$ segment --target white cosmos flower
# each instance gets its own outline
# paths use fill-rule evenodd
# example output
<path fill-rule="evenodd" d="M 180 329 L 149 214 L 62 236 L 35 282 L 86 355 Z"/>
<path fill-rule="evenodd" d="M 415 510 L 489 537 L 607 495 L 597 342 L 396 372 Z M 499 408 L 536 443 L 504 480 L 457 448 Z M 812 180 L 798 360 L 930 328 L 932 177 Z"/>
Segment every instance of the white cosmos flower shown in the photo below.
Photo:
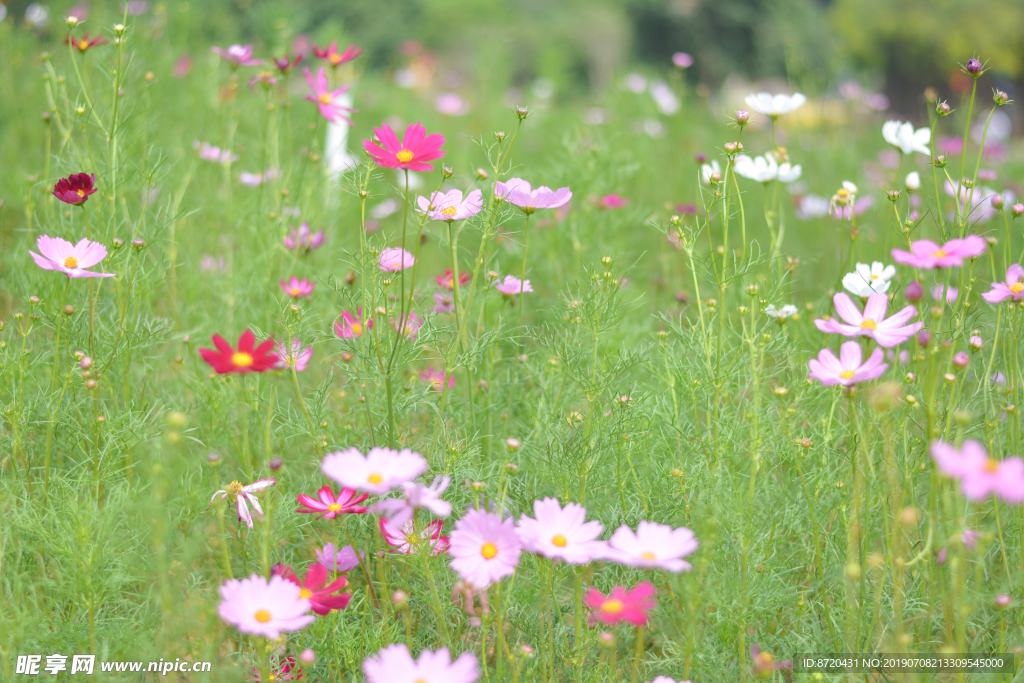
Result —
<path fill-rule="evenodd" d="M 793 304 L 788 304 L 777 310 L 773 305 L 769 305 L 765 310 L 765 314 L 775 319 L 781 324 L 797 313 L 798 309 Z"/>
<path fill-rule="evenodd" d="M 717 160 L 713 160 L 708 164 L 707 162 L 701 166 L 701 176 L 703 184 L 709 184 L 710 182 L 712 173 L 719 173 L 721 177 L 721 171 L 720 166 Z"/>
<path fill-rule="evenodd" d="M 931 131 L 927 128 L 914 129 L 913 124 L 896 120 L 890 120 L 883 124 L 882 133 L 886 142 L 898 148 L 905 154 L 910 154 L 914 152 L 930 155 L 929 145 L 931 138 Z"/>
<path fill-rule="evenodd" d="M 779 170 L 778 164 L 773 155 L 768 154 L 763 156 L 751 157 L 744 155 L 738 156 L 735 161 L 734 171 L 740 176 L 763 183 L 767 183 L 777 178 Z"/>
<path fill-rule="evenodd" d="M 896 272 L 895 267 L 891 265 L 887 266 L 880 262 L 875 261 L 869 266 L 863 263 L 857 263 L 855 271 L 845 275 L 842 282 L 844 288 L 858 297 L 867 297 L 873 293 L 883 293 L 887 291 Z"/>
<path fill-rule="evenodd" d="M 773 96 L 769 93 L 764 92 L 748 95 L 745 99 L 746 104 L 755 111 L 773 118 L 794 111 L 806 102 L 806 98 L 803 94 L 797 93 L 791 96 L 783 95 Z"/>
<path fill-rule="evenodd" d="M 858 190 L 857 186 L 852 182 L 843 180 L 842 187 L 848 191 L 852 195 L 857 194 Z"/>
<path fill-rule="evenodd" d="M 921 181 L 919 172 L 915 171 L 910 173 L 906 176 L 905 183 L 908 191 L 917 191 L 920 187 Z"/>
<path fill-rule="evenodd" d="M 830 202 L 828 198 L 810 194 L 802 197 L 796 211 L 797 217 L 802 220 L 808 220 L 825 216 L 829 214 Z"/>
<path fill-rule="evenodd" d="M 798 180 L 801 176 L 801 165 L 792 165 L 788 162 L 787 162 L 780 165 L 778 171 L 778 181 L 784 183 L 789 183 Z"/>

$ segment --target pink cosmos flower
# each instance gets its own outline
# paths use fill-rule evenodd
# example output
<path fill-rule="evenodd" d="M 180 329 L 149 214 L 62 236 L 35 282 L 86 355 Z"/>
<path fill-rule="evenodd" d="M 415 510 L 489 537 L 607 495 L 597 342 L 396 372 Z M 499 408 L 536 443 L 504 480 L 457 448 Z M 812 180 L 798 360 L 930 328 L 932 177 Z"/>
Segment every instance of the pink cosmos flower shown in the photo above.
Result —
<path fill-rule="evenodd" d="M 437 557 L 444 554 L 448 551 L 449 541 L 448 537 L 442 535 L 444 521 L 439 519 L 431 522 L 418 534 L 415 532 L 414 525 L 411 519 L 400 525 L 391 520 L 382 517 L 379 521 L 379 526 L 386 543 L 392 548 L 391 552 L 410 555 L 417 553 L 424 543 L 429 545 L 431 556 Z"/>
<path fill-rule="evenodd" d="M 912 243 L 910 252 L 898 249 L 892 249 L 893 259 L 898 263 L 921 269 L 945 268 L 962 266 L 964 258 L 974 258 L 980 256 L 986 250 L 986 241 L 975 234 L 962 239 L 953 239 L 941 246 L 929 240 L 919 240 Z"/>
<path fill-rule="evenodd" d="M 402 141 L 399 141 L 394 131 L 385 123 L 379 128 L 374 129 L 375 136 L 381 141 L 379 145 L 370 140 L 363 140 L 364 148 L 378 166 L 416 171 L 433 171 L 433 165 L 426 162 L 441 158 L 445 153 L 440 149 L 445 141 L 442 134 L 426 134 L 426 130 L 419 122 L 408 126 Z"/>
<path fill-rule="evenodd" d="M 932 442 L 930 452 L 939 470 L 960 482 L 960 492 L 971 502 L 981 502 L 993 495 L 1010 504 L 1019 504 L 1024 502 L 1024 461 L 1015 456 L 999 461 L 990 457 L 982 444 L 974 440 L 966 440 L 958 452 L 952 444 L 939 441 Z"/>
<path fill-rule="evenodd" d="M 791 659 L 776 662 L 774 657 L 770 653 L 761 651 L 757 643 L 752 643 L 750 650 L 750 654 L 753 665 L 754 674 L 760 678 L 770 678 L 774 671 L 781 669 L 792 668 L 793 664 Z"/>
<path fill-rule="evenodd" d="M 282 76 L 288 76 L 294 67 L 303 59 L 304 55 L 300 53 L 292 60 L 287 52 L 283 57 L 271 59 L 275 67 Z"/>
<path fill-rule="evenodd" d="M 692 683 L 689 681 L 679 680 L 678 682 L 674 679 L 664 676 L 658 676 L 652 681 L 647 683 Z"/>
<path fill-rule="evenodd" d="M 307 252 L 313 251 L 323 245 L 325 241 L 325 235 L 322 229 L 312 235 L 308 223 L 302 223 L 297 231 L 293 228 L 283 241 L 287 249 L 294 250 L 301 250 Z"/>
<path fill-rule="evenodd" d="M 219 55 L 232 64 L 233 68 L 240 66 L 252 66 L 261 65 L 263 61 L 252 58 L 253 48 L 252 44 L 244 45 L 235 44 L 226 49 L 218 47 L 212 47 L 210 51 Z"/>
<path fill-rule="evenodd" d="M 593 610 L 589 618 L 590 623 L 599 622 L 610 625 L 625 621 L 636 626 L 645 626 L 649 620 L 649 614 L 657 604 L 655 597 L 656 591 L 650 582 L 643 582 L 628 591 L 623 586 L 617 586 L 606 596 L 594 588 L 589 588 L 583 600 L 584 604 Z"/>
<path fill-rule="evenodd" d="M 313 45 L 313 53 L 320 59 L 324 59 L 330 63 L 332 67 L 336 67 L 340 65 L 353 60 L 360 55 L 363 50 L 351 44 L 343 53 L 339 54 L 337 48 L 337 41 L 333 41 L 326 50 Z"/>
<path fill-rule="evenodd" d="M 435 652 L 428 650 L 422 651 L 418 659 L 414 660 L 405 644 L 394 644 L 365 659 L 363 663 L 363 670 L 367 678 L 367 683 L 475 683 L 479 678 L 478 664 L 475 655 L 469 652 L 464 652 L 453 662 L 447 648 L 441 648 Z"/>
<path fill-rule="evenodd" d="M 362 307 L 357 307 L 357 318 L 347 311 L 341 312 L 341 320 L 335 322 L 334 329 L 338 337 L 345 339 L 349 339 L 360 336 L 366 331 L 372 328 L 373 324 L 372 318 L 362 319 Z"/>
<path fill-rule="evenodd" d="M 42 235 L 37 240 L 37 247 L 42 255 L 29 250 L 30 254 L 37 265 L 42 269 L 63 272 L 68 278 L 89 277 L 111 277 L 115 275 L 111 273 L 98 273 L 86 270 L 102 261 L 106 257 L 107 251 L 103 245 L 84 238 L 75 245 L 61 238 L 52 238 L 46 235 Z"/>
<path fill-rule="evenodd" d="M 829 215 L 835 219 L 850 220 L 854 217 L 862 214 L 871 208 L 875 202 L 875 197 L 871 195 L 857 198 L 852 205 L 848 204 L 844 206 L 831 206 L 829 209 Z"/>
<path fill-rule="evenodd" d="M 463 199 L 463 192 L 458 189 L 451 189 L 447 193 L 437 192 L 432 193 L 429 199 L 420 195 L 417 200 L 418 211 L 425 214 L 434 220 L 450 222 L 469 218 L 477 214 L 482 209 L 482 192 L 478 189 L 473 191 Z"/>
<path fill-rule="evenodd" d="M 368 508 L 358 504 L 368 499 L 369 495 L 365 493 L 360 495 L 353 489 L 341 488 L 335 496 L 332 486 L 324 485 L 317 493 L 316 498 L 303 494 L 297 494 L 297 500 L 301 507 L 295 511 L 301 513 L 317 514 L 319 519 L 334 519 L 343 514 L 362 514 L 367 512 Z"/>
<path fill-rule="evenodd" d="M 975 550 L 977 543 L 977 539 L 981 534 L 980 532 L 969 529 L 965 529 L 961 534 L 961 542 L 968 550 Z M 936 554 L 936 564 L 944 564 L 947 556 L 947 547 L 943 546 Z"/>
<path fill-rule="evenodd" d="M 438 291 L 433 294 L 435 305 L 431 310 L 436 313 L 449 313 L 454 312 L 455 309 L 453 296 L 449 292 Z"/>
<path fill-rule="evenodd" d="M 381 271 L 388 272 L 402 271 L 413 266 L 415 262 L 414 256 L 407 251 L 399 247 L 394 247 L 382 250 L 379 255 L 379 267 Z"/>
<path fill-rule="evenodd" d="M 520 178 L 513 178 L 506 182 L 497 181 L 495 187 L 495 195 L 519 207 L 526 213 L 533 213 L 536 209 L 557 208 L 567 204 L 573 195 L 569 187 L 564 187 L 554 191 L 544 185 L 532 190 L 530 183 Z"/>
<path fill-rule="evenodd" d="M 342 486 L 376 495 L 382 495 L 403 484 L 412 481 L 426 471 L 427 463 L 423 456 L 408 449 L 399 451 L 385 448 L 373 447 L 366 456 L 354 448 L 326 455 L 321 466 L 321 472 Z"/>
<path fill-rule="evenodd" d="M 603 531 L 603 525 L 597 521 L 586 521 L 586 509 L 575 503 L 567 503 L 564 509 L 556 498 L 547 498 L 533 502 L 534 518 L 522 515 L 518 527 L 518 533 L 526 550 L 551 559 L 560 559 L 570 564 L 585 564 L 607 554 L 606 543 L 597 539 Z"/>
<path fill-rule="evenodd" d="M 616 209 L 628 206 L 629 200 L 613 193 L 600 198 L 597 203 L 599 208 L 604 209 Z"/>
<path fill-rule="evenodd" d="M 255 574 L 245 579 L 229 579 L 220 588 L 221 602 L 218 607 L 218 615 L 224 621 L 234 626 L 243 633 L 260 636 L 274 640 L 279 639 L 281 632 L 291 632 L 300 630 L 314 621 L 316 617 L 306 614 L 311 608 L 310 600 L 302 597 L 300 587 L 280 576 L 272 576 L 269 581 L 261 575 Z"/>
<path fill-rule="evenodd" d="M 402 321 L 392 320 L 392 325 L 395 330 L 401 334 L 412 340 L 416 337 L 423 324 L 423 320 L 418 317 L 416 313 L 410 311 Z"/>
<path fill-rule="evenodd" d="M 841 323 L 833 319 L 818 319 L 814 321 L 816 328 L 825 333 L 839 334 L 849 337 L 867 336 L 873 339 L 881 346 L 890 348 L 906 341 L 924 326 L 922 322 L 906 324 L 917 312 L 916 307 L 909 305 L 887 319 L 885 317 L 889 302 L 886 293 L 875 292 L 869 295 L 862 314 L 847 293 L 836 293 L 833 300 L 836 311 L 846 324 Z"/>
<path fill-rule="evenodd" d="M 1024 298 L 1024 269 L 1018 264 L 1013 264 L 1007 270 L 1005 282 L 992 283 L 992 289 L 988 292 L 983 293 L 982 297 L 989 303 L 995 304 L 1000 303 L 1012 297 L 1013 301 L 1019 301 Z"/>
<path fill-rule="evenodd" d="M 446 376 L 444 371 L 433 368 L 425 368 L 419 375 L 420 380 L 431 384 L 431 389 L 435 391 L 440 391 L 444 388 Z M 447 384 L 448 388 L 454 387 L 455 381 L 454 376 L 447 376 Z"/>
<path fill-rule="evenodd" d="M 450 290 L 454 290 L 454 275 L 452 269 L 450 268 L 443 273 L 435 276 L 438 285 L 445 289 Z M 459 286 L 465 285 L 469 281 L 470 277 L 469 273 L 462 271 L 459 274 Z"/>
<path fill-rule="evenodd" d="M 406 482 L 402 484 L 403 497 L 387 499 L 377 501 L 371 508 L 372 512 L 390 517 L 393 524 L 400 527 L 413 517 L 417 509 L 426 509 L 440 517 L 446 518 L 450 515 L 452 507 L 450 503 L 442 499 L 441 495 L 446 491 L 450 483 L 450 477 L 446 475 L 437 475 L 429 486 L 416 482 Z"/>
<path fill-rule="evenodd" d="M 248 86 L 251 92 L 254 92 L 254 87 L 258 84 L 263 84 L 267 87 L 276 86 L 278 82 L 272 71 L 265 70 L 261 71 L 248 82 Z"/>
<path fill-rule="evenodd" d="M 217 146 L 213 146 L 206 142 L 201 142 L 197 140 L 193 142 L 193 148 L 198 150 L 198 154 L 201 159 L 218 163 L 227 163 L 237 161 L 239 157 L 227 149 L 222 150 Z"/>
<path fill-rule="evenodd" d="M 636 533 L 626 525 L 620 526 L 609 539 L 606 559 L 629 566 L 653 569 L 662 569 L 673 572 L 687 571 L 692 568 L 689 563 L 681 559 L 695 551 L 699 544 L 691 530 L 684 527 L 675 528 L 647 521 L 640 521 Z"/>
<path fill-rule="evenodd" d="M 339 119 L 346 122 L 351 126 L 352 122 L 344 113 L 358 111 L 338 104 L 334 101 L 348 90 L 348 85 L 333 91 L 329 88 L 324 68 L 320 68 L 315 80 L 308 67 L 304 67 L 305 76 L 312 93 L 303 98 L 316 104 L 322 116 L 327 120 L 335 124 Z"/>
<path fill-rule="evenodd" d="M 889 367 L 883 360 L 883 352 L 881 348 L 876 348 L 866 362 L 862 363 L 862 349 L 857 341 L 847 341 L 841 345 L 839 358 L 829 349 L 822 349 L 816 358 L 809 361 L 809 378 L 820 381 L 825 386 L 841 385 L 846 386 L 875 379 L 883 374 Z"/>
<path fill-rule="evenodd" d="M 347 585 L 348 581 L 347 577 L 340 577 L 325 586 L 328 570 L 325 566 L 319 563 L 314 563 L 308 569 L 304 579 L 300 580 L 292 568 L 288 566 L 280 565 L 275 566 L 272 573 L 283 578 L 300 587 L 300 597 L 309 600 L 313 611 L 317 614 L 323 616 L 334 610 L 343 610 L 349 603 L 352 595 L 348 593 L 336 594 Z"/>
<path fill-rule="evenodd" d="M 231 496 L 235 497 L 237 513 L 239 520 L 245 522 L 249 529 L 254 528 L 253 518 L 249 511 L 247 503 L 251 503 L 258 515 L 263 516 L 263 511 L 254 493 L 263 491 L 276 483 L 273 477 L 261 479 L 249 485 L 243 485 L 234 480 L 226 489 L 216 491 L 211 500 L 211 505 L 219 494 L 222 500 L 226 497 Z"/>
<path fill-rule="evenodd" d="M 682 52 L 675 52 L 672 57 L 673 64 L 679 68 L 684 69 L 690 67 L 694 63 L 694 59 L 690 54 Z"/>
<path fill-rule="evenodd" d="M 450 116 L 462 116 L 469 112 L 470 108 L 469 104 L 458 94 L 453 92 L 439 94 L 435 100 L 435 108 L 439 113 Z"/>
<path fill-rule="evenodd" d="M 462 578 L 476 588 L 483 589 L 505 577 L 513 574 L 520 557 L 522 545 L 511 518 L 503 520 L 498 515 L 477 509 L 470 509 L 456 524 L 451 534 L 449 552 L 453 558 L 450 565 Z"/>
<path fill-rule="evenodd" d="M 329 570 L 341 573 L 346 572 L 360 564 L 360 557 L 365 556 L 365 552 L 357 554 L 350 545 L 337 550 L 333 544 L 329 543 L 321 550 L 315 551 L 318 563 L 322 565 Z"/>
<path fill-rule="evenodd" d="M 275 369 L 283 370 L 294 368 L 296 372 L 304 371 L 307 367 L 313 356 L 313 351 L 311 346 L 303 348 L 301 340 L 293 338 L 290 343 L 282 342 L 278 342 L 275 347 L 275 353 L 279 359 Z"/>
<path fill-rule="evenodd" d="M 304 278 L 300 281 L 297 277 L 292 276 L 289 281 L 280 280 L 280 286 L 289 297 L 294 298 L 310 298 L 315 288 L 315 284 Z"/>
<path fill-rule="evenodd" d="M 958 288 L 950 286 L 948 287 L 940 284 L 933 287 L 930 292 L 932 297 L 935 301 L 940 301 L 943 297 L 943 292 L 945 291 L 946 303 L 954 303 L 958 296 Z"/>
<path fill-rule="evenodd" d="M 499 281 L 495 283 L 495 288 L 504 296 L 508 297 L 517 295 L 521 293 L 533 292 L 530 282 L 530 280 L 522 280 L 512 275 L 506 275 L 503 281 Z"/>

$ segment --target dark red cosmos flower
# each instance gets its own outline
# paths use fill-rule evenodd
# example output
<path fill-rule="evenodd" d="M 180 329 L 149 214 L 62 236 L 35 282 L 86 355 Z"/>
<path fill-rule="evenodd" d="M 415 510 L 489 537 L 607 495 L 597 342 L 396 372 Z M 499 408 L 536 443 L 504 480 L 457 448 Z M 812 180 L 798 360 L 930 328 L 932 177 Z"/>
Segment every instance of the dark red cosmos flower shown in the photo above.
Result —
<path fill-rule="evenodd" d="M 288 75 L 295 66 L 302 60 L 304 56 L 303 54 L 299 54 L 291 61 L 287 52 L 282 58 L 273 58 L 272 61 L 275 66 L 282 75 Z"/>
<path fill-rule="evenodd" d="M 200 348 L 199 352 L 203 359 L 219 374 L 257 372 L 262 372 L 273 369 L 279 358 L 272 350 L 274 346 L 273 338 L 268 339 L 255 348 L 255 335 L 248 329 L 240 336 L 237 351 L 223 338 L 219 335 L 213 335 L 212 340 L 217 349 Z"/>
<path fill-rule="evenodd" d="M 442 274 L 436 276 L 436 280 L 439 286 L 445 289 L 452 290 L 454 286 L 454 278 L 452 269 L 449 268 Z M 461 271 L 459 277 L 459 282 L 460 286 L 464 285 L 469 281 L 470 277 L 469 273 L 465 271 Z"/>
<path fill-rule="evenodd" d="M 311 565 L 307 571 L 305 578 L 301 581 L 290 566 L 284 565 L 278 565 L 273 568 L 273 573 L 278 575 L 300 587 L 300 597 L 308 599 L 315 613 L 322 616 L 333 610 L 341 610 L 348 606 L 351 599 L 351 594 L 345 593 L 334 595 L 348 584 L 347 578 L 343 576 L 324 586 L 329 570 L 319 562 Z"/>
<path fill-rule="evenodd" d="M 318 514 L 321 519 L 333 519 L 342 514 L 362 514 L 367 512 L 367 508 L 358 504 L 368 499 L 369 494 L 364 493 L 357 496 L 357 492 L 353 489 L 341 488 L 336 496 L 331 486 L 325 485 L 319 490 L 316 498 L 303 494 L 297 494 L 297 500 L 302 507 L 295 511 L 299 513 L 311 513 Z"/>
<path fill-rule="evenodd" d="M 82 205 L 90 195 L 97 191 L 94 186 L 95 174 L 78 173 L 59 180 L 55 185 L 53 193 L 60 201 L 74 205 Z"/>
<path fill-rule="evenodd" d="M 83 37 L 77 40 L 69 33 L 67 35 L 63 44 L 70 45 L 77 49 L 82 53 L 93 47 L 100 45 L 108 44 L 109 40 L 105 38 L 101 33 L 90 39 L 87 31 Z"/>

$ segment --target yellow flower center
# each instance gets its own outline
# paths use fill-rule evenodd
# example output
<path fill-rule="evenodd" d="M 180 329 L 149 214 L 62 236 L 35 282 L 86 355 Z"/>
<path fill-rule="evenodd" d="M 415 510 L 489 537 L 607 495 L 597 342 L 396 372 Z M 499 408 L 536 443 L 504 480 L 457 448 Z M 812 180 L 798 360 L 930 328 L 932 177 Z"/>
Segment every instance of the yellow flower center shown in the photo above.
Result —
<path fill-rule="evenodd" d="M 81 199 L 85 197 L 85 190 L 83 189 L 79 189 L 75 191 Z"/>
<path fill-rule="evenodd" d="M 271 614 L 266 610 L 260 609 L 255 614 L 255 618 L 258 622 L 263 623 L 269 622 L 272 618 Z"/>
<path fill-rule="evenodd" d="M 312 592 L 308 589 L 303 587 L 300 591 L 300 598 L 308 599 L 312 596 Z"/>
<path fill-rule="evenodd" d="M 229 494 L 236 495 L 242 491 L 243 487 L 241 483 L 237 481 L 232 481 L 230 485 L 226 488 Z"/>
<path fill-rule="evenodd" d="M 564 535 L 558 534 L 552 538 L 552 542 L 554 546 L 561 547 L 566 547 L 568 543 Z"/>
<path fill-rule="evenodd" d="M 1010 291 L 1014 293 L 1014 294 L 1018 294 L 1022 291 L 1024 291 L 1024 283 L 1020 282 L 1015 282 L 1009 286 Z"/>
<path fill-rule="evenodd" d="M 496 545 L 492 543 L 488 542 L 483 545 L 481 549 L 481 554 L 486 560 L 490 560 L 494 558 L 498 553 L 498 549 Z"/>
<path fill-rule="evenodd" d="M 861 329 L 868 329 L 873 330 L 877 329 L 877 325 L 875 321 L 871 319 L 865 319 L 861 324 Z"/>
<path fill-rule="evenodd" d="M 993 459 L 989 458 L 986 462 L 984 466 L 985 471 L 990 473 L 994 473 L 998 470 L 999 462 Z"/>
<path fill-rule="evenodd" d="M 844 379 L 850 379 L 854 376 L 855 372 L 854 370 L 846 370 L 840 373 L 840 377 Z"/>
<path fill-rule="evenodd" d="M 412 160 L 414 155 L 410 150 L 403 149 L 396 154 L 397 160 L 402 163 L 407 163 Z"/>
<path fill-rule="evenodd" d="M 320 101 L 324 104 L 330 104 L 334 101 L 332 97 L 329 93 L 325 93 L 320 96 Z"/>
<path fill-rule="evenodd" d="M 757 663 L 761 666 L 766 666 L 770 665 L 774 663 L 774 658 L 772 654 L 765 652 L 761 652 L 756 658 Z"/>
<path fill-rule="evenodd" d="M 367 481 L 372 484 L 380 484 L 383 480 L 382 475 L 378 473 L 372 473 L 367 477 Z"/>
<path fill-rule="evenodd" d="M 79 267 L 77 258 L 70 256 L 65 259 L 64 264 L 65 267 L 71 269 Z"/>
<path fill-rule="evenodd" d="M 302 295 L 302 291 L 299 287 L 295 287 L 290 290 L 291 294 L 293 297 L 297 297 Z"/>
<path fill-rule="evenodd" d="M 657 559 L 655 554 L 651 552 L 645 552 L 641 553 L 641 558 L 648 560 L 655 560 Z"/>
<path fill-rule="evenodd" d="M 931 254 L 932 257 L 939 258 L 943 258 L 947 256 L 947 253 L 941 249 L 939 249 Z"/>
<path fill-rule="evenodd" d="M 406 541 L 411 545 L 417 544 L 419 542 L 419 538 L 414 534 L 410 534 L 406 536 Z"/>
<path fill-rule="evenodd" d="M 237 352 L 232 355 L 232 365 L 239 367 L 249 367 L 254 363 L 253 358 L 250 353 L 241 352 Z"/>
<path fill-rule="evenodd" d="M 78 49 L 83 52 L 85 52 L 89 47 L 89 42 L 83 39 L 79 41 L 78 45 Z"/>
<path fill-rule="evenodd" d="M 455 215 L 457 211 L 457 206 L 451 206 L 445 208 L 441 210 L 441 214 L 446 216 L 451 217 Z"/>
<path fill-rule="evenodd" d="M 342 505 L 341 505 L 337 503 L 333 503 L 333 504 L 328 505 L 328 510 L 331 512 L 337 512 L 343 510 Z"/>
<path fill-rule="evenodd" d="M 622 601 L 615 599 L 608 599 L 602 605 L 602 611 L 614 614 L 621 612 L 625 606 Z"/>
<path fill-rule="evenodd" d="M 331 64 L 336 66 L 341 63 L 341 56 L 336 53 L 329 55 L 329 60 Z"/>
<path fill-rule="evenodd" d="M 361 335 L 362 329 L 361 324 L 357 323 L 353 323 L 351 326 L 352 333 L 355 335 Z"/>
<path fill-rule="evenodd" d="M 878 279 L 880 276 L 876 274 L 872 274 L 870 275 L 871 279 Z"/>
<path fill-rule="evenodd" d="M 846 188 L 842 188 L 837 191 L 837 196 L 843 199 L 846 199 L 850 194 L 849 190 L 846 189 Z"/>

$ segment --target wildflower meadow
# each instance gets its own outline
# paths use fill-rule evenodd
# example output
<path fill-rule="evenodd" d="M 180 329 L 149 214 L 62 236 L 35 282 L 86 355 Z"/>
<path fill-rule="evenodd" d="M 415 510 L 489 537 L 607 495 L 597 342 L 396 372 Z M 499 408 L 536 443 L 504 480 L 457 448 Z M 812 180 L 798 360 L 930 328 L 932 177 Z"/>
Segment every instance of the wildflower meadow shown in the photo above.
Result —
<path fill-rule="evenodd" d="M 979 43 L 944 66 L 956 79 L 914 94 L 904 112 L 859 82 L 790 78 L 717 96 L 690 74 L 702 59 L 679 49 L 662 62 L 614 71 L 605 89 L 561 97 L 553 81 L 500 72 L 470 79 L 471 59 L 444 61 L 411 37 L 394 50 L 367 48 L 362 34 L 331 22 L 301 26 L 285 4 L 237 3 L 273 29 L 222 31 L 225 2 L 91 2 L 0 6 L 0 524 L 0 680 L 269 681 L 412 683 L 1018 680 L 1024 641 L 1024 447 L 1018 406 L 1024 386 L 1024 145 L 1012 133 L 1015 107 Z M 896 659 L 859 668 L 836 661 L 862 655 Z M 379 3 L 382 23 L 401 3 Z"/>

